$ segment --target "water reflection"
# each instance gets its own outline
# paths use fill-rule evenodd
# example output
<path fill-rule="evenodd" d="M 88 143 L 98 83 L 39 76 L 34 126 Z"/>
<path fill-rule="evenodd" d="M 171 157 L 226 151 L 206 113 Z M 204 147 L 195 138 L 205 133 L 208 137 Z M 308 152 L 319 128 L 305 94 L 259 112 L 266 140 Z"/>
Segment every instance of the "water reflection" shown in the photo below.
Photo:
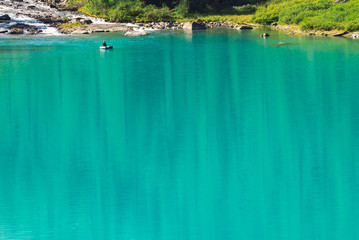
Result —
<path fill-rule="evenodd" d="M 314 40 L 309 38 L 289 38 L 296 44 L 283 48 L 270 47 L 259 38 L 257 32 L 240 34 L 234 31 L 193 33 L 190 43 L 182 33 L 154 36 L 140 40 L 113 38 L 113 45 L 121 46 L 121 50 L 99 56 L 97 40 L 69 43 L 67 52 L 60 46 L 44 52 L 11 52 L 1 63 L 0 94 L 0 172 L 3 179 L 0 184 L 0 234 L 8 239 L 285 239 L 341 239 L 344 235 L 353 240 L 358 233 L 355 226 L 358 179 L 355 173 L 358 169 L 357 154 L 359 130 L 356 123 L 358 115 L 358 85 L 353 76 L 358 75 L 356 51 L 350 41 Z M 276 42 L 290 39 L 272 33 Z M 132 41 L 142 41 L 140 46 Z M 83 48 L 74 47 L 81 43 Z"/>

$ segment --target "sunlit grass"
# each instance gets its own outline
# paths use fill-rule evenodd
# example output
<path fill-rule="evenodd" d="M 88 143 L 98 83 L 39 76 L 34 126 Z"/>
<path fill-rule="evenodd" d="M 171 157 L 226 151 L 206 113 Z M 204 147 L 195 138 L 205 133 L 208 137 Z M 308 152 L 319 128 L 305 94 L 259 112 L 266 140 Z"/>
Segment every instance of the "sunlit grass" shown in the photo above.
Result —
<path fill-rule="evenodd" d="M 61 25 L 61 28 L 67 28 L 76 27 L 85 26 L 85 24 L 81 24 L 80 22 L 74 22 L 70 23 L 66 23 Z"/>
<path fill-rule="evenodd" d="M 351 0 L 344 3 L 337 3 L 333 0 L 272 0 L 266 4 L 258 7 L 252 21 L 262 24 L 270 24 L 277 21 L 280 24 L 292 24 L 299 25 L 302 30 L 311 29 L 328 30 L 337 29 L 353 31 L 355 30 L 359 30 L 359 0 Z"/>

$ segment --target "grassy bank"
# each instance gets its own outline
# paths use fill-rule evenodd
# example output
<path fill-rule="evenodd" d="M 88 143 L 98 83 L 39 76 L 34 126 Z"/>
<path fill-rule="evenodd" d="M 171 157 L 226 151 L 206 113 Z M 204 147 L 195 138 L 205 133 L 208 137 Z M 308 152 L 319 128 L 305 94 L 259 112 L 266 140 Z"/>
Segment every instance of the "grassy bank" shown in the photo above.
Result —
<path fill-rule="evenodd" d="M 222 22 L 231 21 L 236 23 L 252 21 L 251 20 L 256 9 L 257 8 L 253 5 L 246 4 L 241 6 L 226 6 L 222 8 L 214 8 L 210 6 L 200 12 L 197 11 L 193 12 L 189 11 L 189 8 L 183 4 L 173 5 L 171 8 L 164 4 L 162 6 L 158 6 L 151 4 L 145 4 L 144 1 L 138 0 L 106 1 L 73 0 L 68 3 L 72 6 L 78 6 L 80 11 L 86 14 L 107 19 L 112 21 L 123 22 L 156 22 L 167 21 L 165 22 L 174 21 L 188 21 L 200 19 L 204 21 L 217 21 Z"/>
<path fill-rule="evenodd" d="M 80 6 L 80 11 L 92 16 L 102 17 L 113 21 L 124 22 L 144 22 L 177 21 L 190 21 L 195 20 L 225 22 L 230 21 L 234 23 L 251 22 L 267 25 L 274 23 L 296 25 L 302 30 L 343 30 L 354 31 L 359 30 L 359 0 L 348 0 L 343 3 L 338 3 L 334 0 L 254 0 L 236 1 L 243 3 L 252 3 L 239 6 L 223 5 L 224 7 L 216 8 L 209 5 L 201 12 L 189 10 L 188 6 L 182 3 L 187 1 L 182 0 L 179 4 L 168 7 L 165 3 L 161 6 L 145 3 L 147 0 L 95 0 L 91 1 L 87 0 L 71 0 L 69 4 Z"/>
<path fill-rule="evenodd" d="M 257 8 L 257 10 L 252 20 L 254 22 L 266 25 L 276 22 L 280 24 L 291 24 L 298 25 L 303 30 L 307 30 L 311 29 L 318 30 L 331 30 L 335 29 L 353 31 L 359 30 L 359 0 L 349 0 L 343 3 L 336 3 L 335 0 L 272 0 Z"/>

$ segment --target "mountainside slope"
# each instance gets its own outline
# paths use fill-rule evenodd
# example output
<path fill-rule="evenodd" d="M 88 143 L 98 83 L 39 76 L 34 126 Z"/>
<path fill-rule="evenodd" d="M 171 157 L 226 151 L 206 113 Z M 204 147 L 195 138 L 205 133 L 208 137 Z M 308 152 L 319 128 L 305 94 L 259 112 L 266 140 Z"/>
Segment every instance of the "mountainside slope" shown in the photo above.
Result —
<path fill-rule="evenodd" d="M 269 2 L 258 8 L 253 20 L 254 22 L 267 25 L 277 21 L 280 24 L 292 24 L 299 25 L 302 30 L 310 29 L 329 30 L 336 29 L 352 31 L 359 30 L 359 0 L 301 0 L 274 0 Z"/>

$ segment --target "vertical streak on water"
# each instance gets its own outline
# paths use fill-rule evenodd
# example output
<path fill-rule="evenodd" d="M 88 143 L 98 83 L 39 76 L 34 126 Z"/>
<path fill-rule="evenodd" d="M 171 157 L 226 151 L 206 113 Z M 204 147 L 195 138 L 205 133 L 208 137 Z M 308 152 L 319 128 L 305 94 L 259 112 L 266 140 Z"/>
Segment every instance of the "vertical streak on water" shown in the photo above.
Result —
<path fill-rule="evenodd" d="M 358 60 L 357 43 L 343 39 L 320 39 L 287 37 L 273 33 L 270 39 L 259 39 L 257 33 L 222 30 L 189 33 L 175 32 L 154 33 L 144 38 L 124 38 L 120 35 L 107 35 L 116 47 L 113 51 L 99 51 L 97 45 L 101 36 L 73 38 L 65 43 L 61 39 L 17 40 L 2 46 L 0 53 L 0 195 L 0 238 L 13 239 L 268 239 L 313 239 L 317 240 L 356 239 L 359 234 L 355 221 L 358 217 L 358 147 L 359 129 L 356 124 L 359 119 L 358 83 L 355 79 L 359 72 L 355 64 Z M 286 46 L 269 46 L 272 42 L 287 41 L 295 44 Z"/>

